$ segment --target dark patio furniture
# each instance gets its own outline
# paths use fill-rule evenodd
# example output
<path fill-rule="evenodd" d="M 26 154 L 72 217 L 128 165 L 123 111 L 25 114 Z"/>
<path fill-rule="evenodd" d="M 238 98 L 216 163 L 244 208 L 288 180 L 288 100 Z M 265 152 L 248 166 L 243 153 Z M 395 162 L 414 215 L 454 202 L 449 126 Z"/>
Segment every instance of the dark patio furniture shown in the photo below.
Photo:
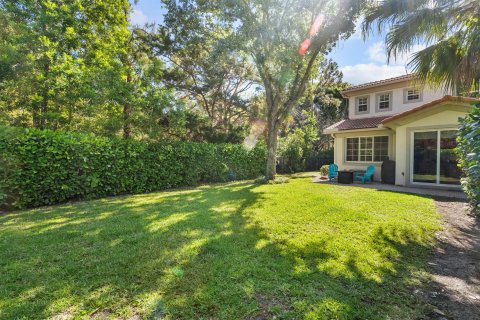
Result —
<path fill-rule="evenodd" d="M 343 184 L 351 184 L 353 183 L 354 175 L 354 171 L 342 170 L 343 171 L 338 171 L 338 183 Z"/>
<path fill-rule="evenodd" d="M 382 183 L 384 184 L 388 184 L 395 185 L 395 161 L 391 160 L 385 160 L 382 164 L 381 171 L 381 175 Z"/>

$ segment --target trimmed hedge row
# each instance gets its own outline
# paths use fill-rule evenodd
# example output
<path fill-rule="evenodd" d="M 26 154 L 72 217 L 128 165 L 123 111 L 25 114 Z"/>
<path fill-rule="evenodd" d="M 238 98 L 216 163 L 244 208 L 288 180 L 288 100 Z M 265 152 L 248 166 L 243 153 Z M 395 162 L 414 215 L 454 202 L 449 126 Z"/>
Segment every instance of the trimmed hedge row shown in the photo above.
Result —
<path fill-rule="evenodd" d="M 0 133 L 0 206 L 5 207 L 21 208 L 55 204 L 71 200 L 96 198 L 124 194 L 143 193 L 177 187 L 197 185 L 204 182 L 223 182 L 228 180 L 256 178 L 264 173 L 265 163 L 265 147 L 259 146 L 248 152 L 242 145 L 197 143 L 189 142 L 153 143 L 98 137 L 94 135 L 2 127 Z"/>
<path fill-rule="evenodd" d="M 476 213 L 480 215 L 480 104 L 477 104 L 469 115 L 465 118 L 461 120 L 458 141 L 458 152 L 460 160 L 459 164 L 463 169 L 465 176 L 462 180 L 462 184 Z"/>

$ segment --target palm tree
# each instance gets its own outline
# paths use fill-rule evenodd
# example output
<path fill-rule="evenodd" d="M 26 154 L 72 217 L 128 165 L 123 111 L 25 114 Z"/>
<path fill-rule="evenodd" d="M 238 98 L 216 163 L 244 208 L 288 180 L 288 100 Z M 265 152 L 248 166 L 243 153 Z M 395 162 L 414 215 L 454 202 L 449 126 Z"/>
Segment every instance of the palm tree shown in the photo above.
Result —
<path fill-rule="evenodd" d="M 451 89 L 460 94 L 479 89 L 480 69 L 480 0 L 387 0 L 385 1 L 372 1 L 371 5 L 367 10 L 363 27 L 363 34 L 365 38 L 376 28 L 379 33 L 387 26 L 391 27 L 386 36 L 386 45 L 389 60 L 412 50 L 414 46 L 424 42 L 428 47 L 414 54 L 408 64 L 410 69 L 417 74 L 422 82 L 444 86 L 445 89 Z"/>

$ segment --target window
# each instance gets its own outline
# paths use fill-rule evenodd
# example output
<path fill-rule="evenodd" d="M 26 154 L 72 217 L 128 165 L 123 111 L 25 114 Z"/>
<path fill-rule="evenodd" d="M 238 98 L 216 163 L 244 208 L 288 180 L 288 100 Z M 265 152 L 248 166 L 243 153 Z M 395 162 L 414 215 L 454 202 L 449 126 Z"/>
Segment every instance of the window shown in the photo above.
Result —
<path fill-rule="evenodd" d="M 368 113 L 369 111 L 369 97 L 367 96 L 363 96 L 365 97 L 359 97 L 356 99 L 357 105 L 357 114 Z"/>
<path fill-rule="evenodd" d="M 378 109 L 381 110 L 389 110 L 390 108 L 390 94 L 380 94 L 379 97 Z"/>
<path fill-rule="evenodd" d="M 363 137 L 347 138 L 346 161 L 355 162 L 381 162 L 388 159 L 388 143 L 389 139 L 388 136 L 377 136 L 373 137 Z"/>
<path fill-rule="evenodd" d="M 374 137 L 374 161 L 377 162 L 381 162 L 388 159 L 388 137 L 386 136 L 381 136 L 377 137 Z"/>
<path fill-rule="evenodd" d="M 407 101 L 409 101 L 418 100 L 420 97 L 420 93 L 418 89 L 409 89 L 411 90 L 407 90 L 407 97 L 406 95 Z"/>
<path fill-rule="evenodd" d="M 415 102 L 420 102 L 423 100 L 422 97 L 422 93 L 420 89 L 414 88 L 406 88 L 408 89 L 404 89 L 404 99 L 403 99 L 405 104 Z"/>

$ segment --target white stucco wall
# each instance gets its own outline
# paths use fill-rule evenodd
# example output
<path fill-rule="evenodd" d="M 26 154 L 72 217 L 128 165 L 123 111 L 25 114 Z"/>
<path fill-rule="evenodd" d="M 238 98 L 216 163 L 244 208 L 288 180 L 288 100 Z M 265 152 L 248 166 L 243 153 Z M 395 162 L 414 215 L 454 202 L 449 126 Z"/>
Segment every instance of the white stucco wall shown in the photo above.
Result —
<path fill-rule="evenodd" d="M 381 130 L 359 131 L 354 132 L 336 133 L 334 141 L 334 162 L 339 166 L 339 170 L 365 170 L 368 166 L 373 164 L 376 168 L 374 178 L 375 181 L 381 181 L 381 162 L 346 162 L 346 139 L 352 137 L 377 136 L 389 136 L 389 157 L 391 160 L 395 160 L 395 136 L 393 130 L 383 129 Z"/>
<path fill-rule="evenodd" d="M 411 146 L 411 141 L 412 131 L 419 130 L 433 129 L 431 130 L 439 129 L 458 128 L 458 119 L 466 116 L 467 112 L 449 110 L 445 110 L 425 117 L 420 116 L 417 120 L 412 121 L 396 128 L 396 142 L 395 147 L 397 156 L 396 159 L 396 185 L 406 185 L 410 184 L 410 168 Z"/>
<path fill-rule="evenodd" d="M 421 89 L 423 95 L 422 100 L 418 102 L 404 103 L 404 89 L 413 87 L 406 85 L 402 87 L 392 88 L 387 86 L 375 88 L 375 92 L 367 92 L 355 94 L 349 98 L 349 119 L 356 119 L 380 116 L 386 116 L 400 113 L 441 98 L 445 95 L 445 92 L 439 89 L 434 89 L 426 87 Z M 382 111 L 376 112 L 376 106 L 377 102 L 376 95 L 385 92 L 392 92 L 392 111 Z M 367 96 L 369 97 L 369 112 L 364 114 L 356 114 L 355 110 L 356 108 L 356 98 Z"/>

